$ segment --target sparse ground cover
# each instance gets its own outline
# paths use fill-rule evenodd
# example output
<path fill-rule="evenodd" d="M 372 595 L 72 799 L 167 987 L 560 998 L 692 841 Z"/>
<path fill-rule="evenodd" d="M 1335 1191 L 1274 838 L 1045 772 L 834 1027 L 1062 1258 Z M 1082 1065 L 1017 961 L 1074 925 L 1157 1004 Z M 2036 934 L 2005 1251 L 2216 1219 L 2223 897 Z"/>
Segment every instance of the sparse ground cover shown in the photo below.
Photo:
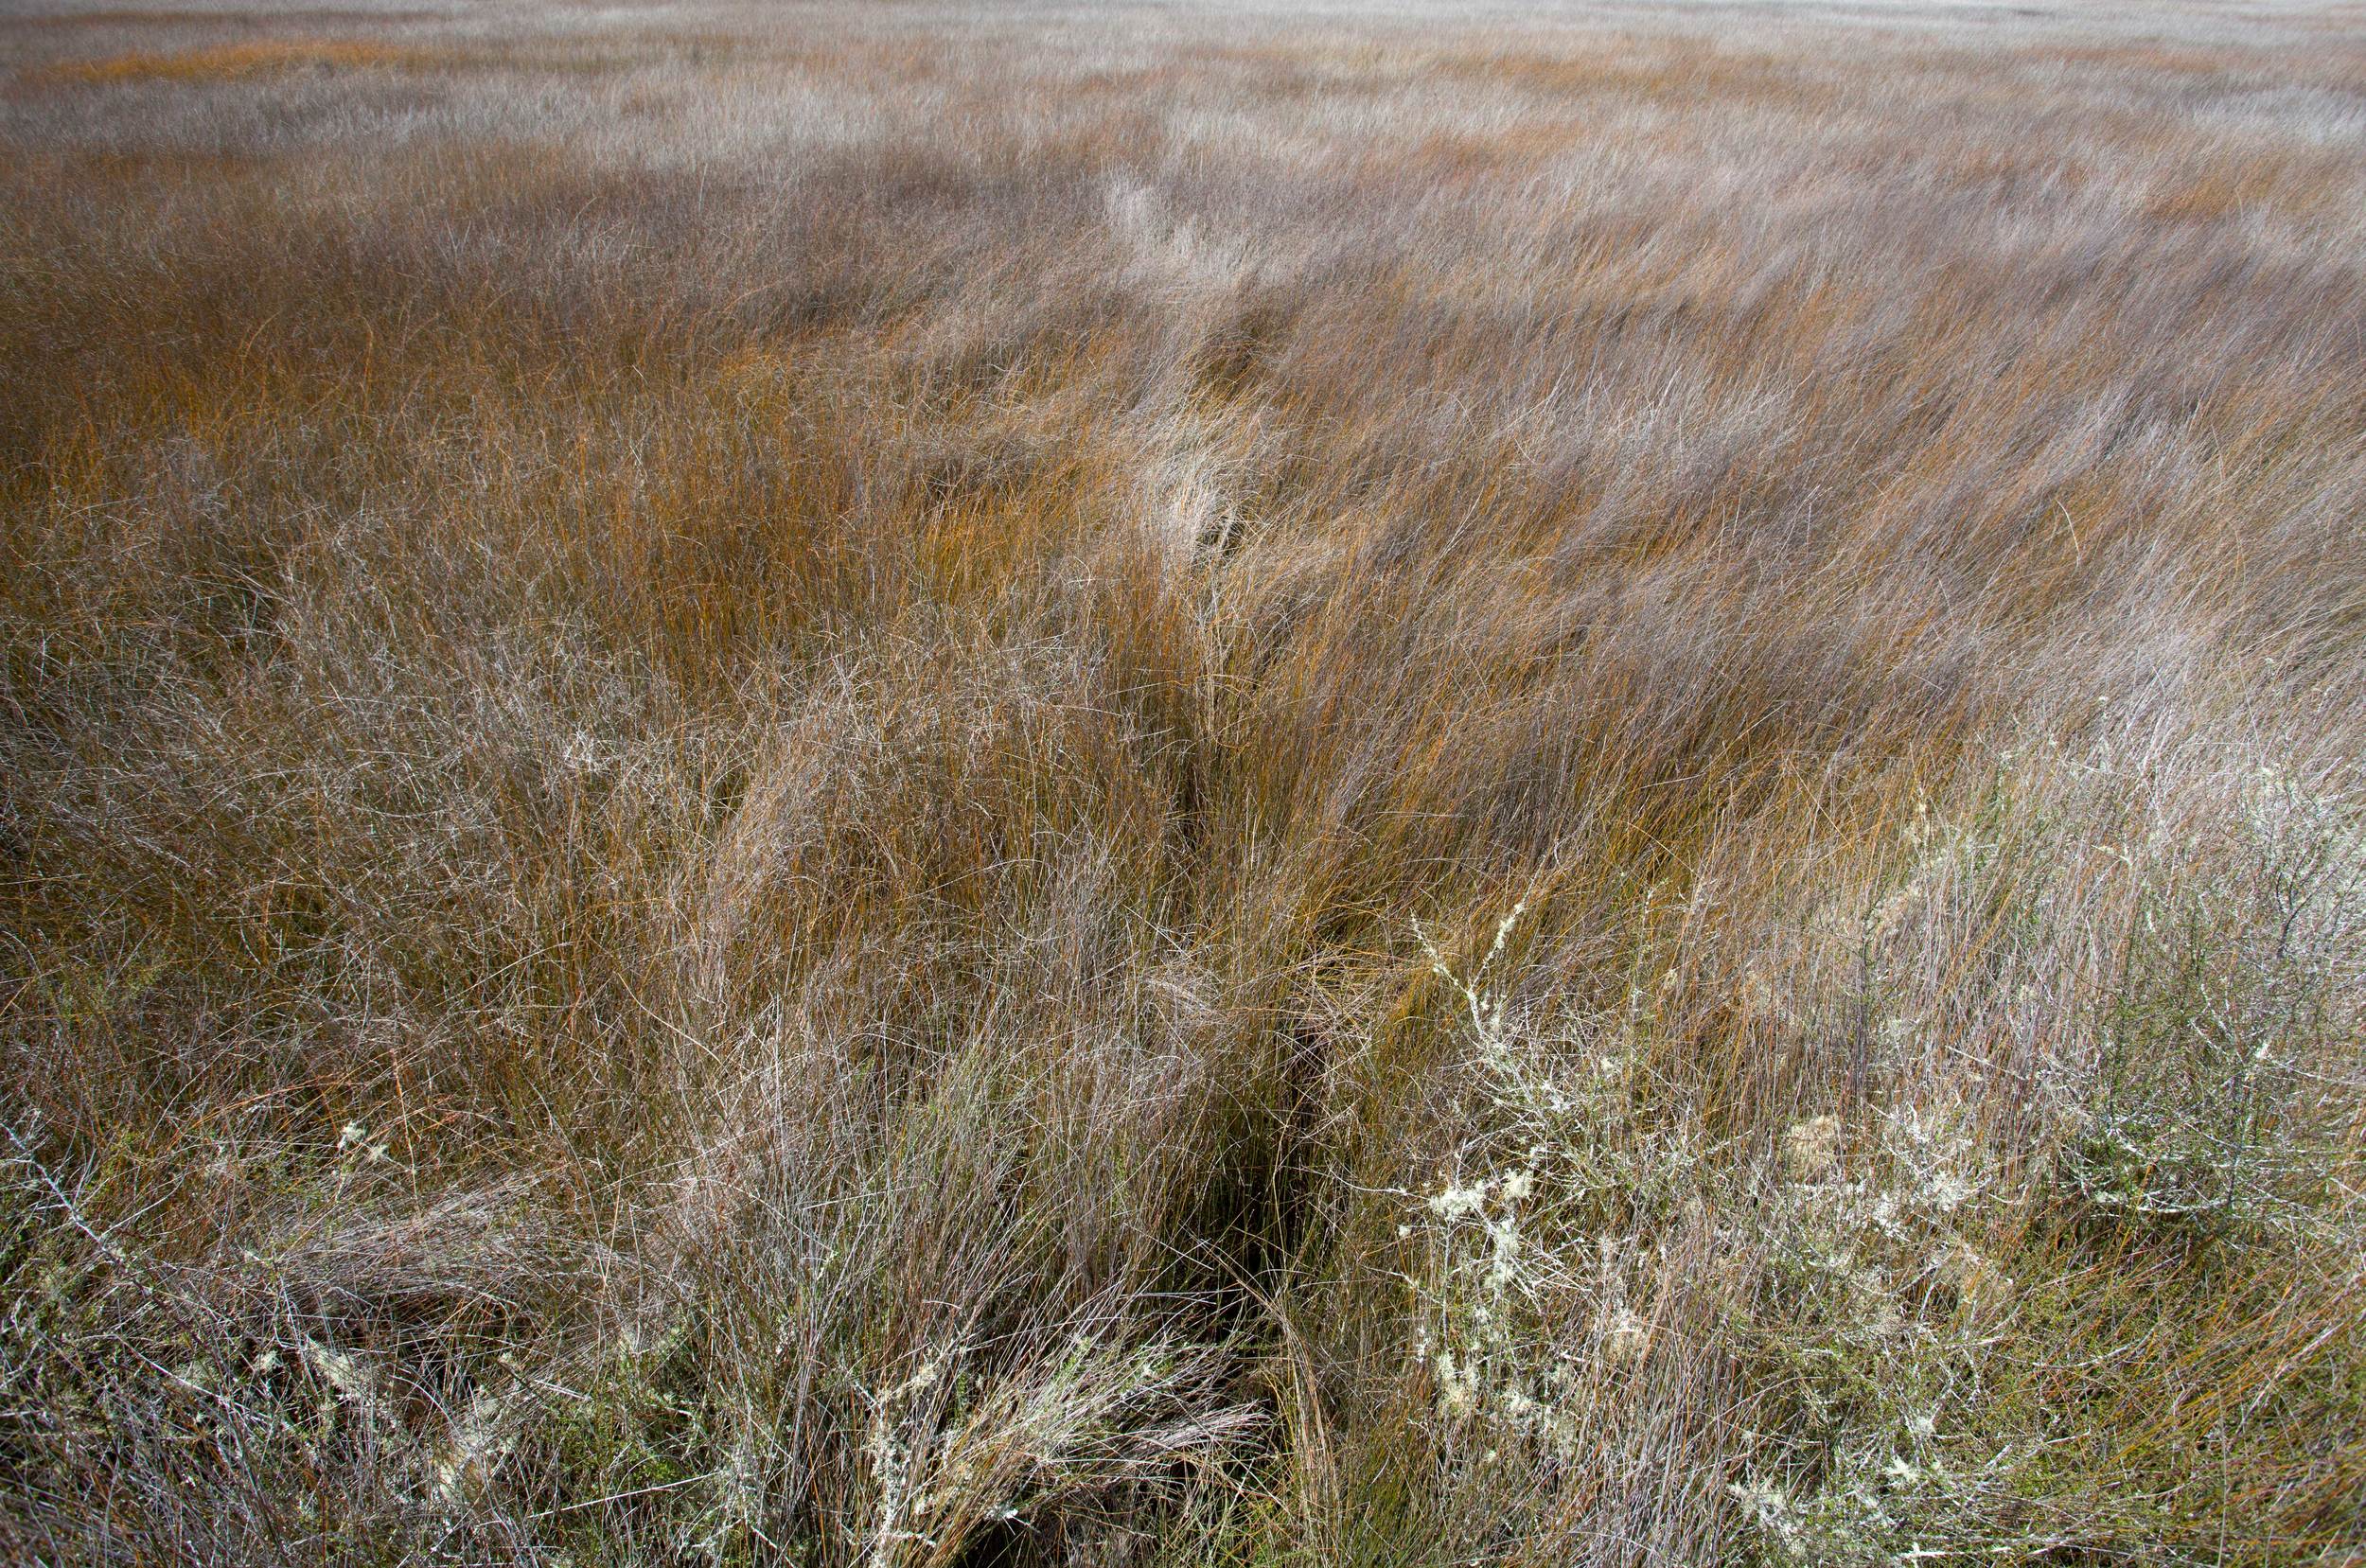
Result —
<path fill-rule="evenodd" d="M 0 32 L 0 1555 L 35 1561 L 1036 1564 L 2366 1562 L 2366 11 L 2340 6 L 750 7 L 96 9 L 28 4 Z"/>

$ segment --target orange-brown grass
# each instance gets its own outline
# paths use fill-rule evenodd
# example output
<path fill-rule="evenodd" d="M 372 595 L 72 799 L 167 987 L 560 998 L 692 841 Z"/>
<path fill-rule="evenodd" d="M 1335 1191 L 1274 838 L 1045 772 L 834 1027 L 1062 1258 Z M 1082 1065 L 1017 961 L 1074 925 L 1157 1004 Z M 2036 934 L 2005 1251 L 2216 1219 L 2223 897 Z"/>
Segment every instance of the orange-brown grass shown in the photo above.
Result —
<path fill-rule="evenodd" d="M 176 52 L 138 51 L 52 66 L 46 79 L 68 85 L 101 85 L 138 82 L 203 82 L 224 81 L 293 71 L 358 70 L 434 63 L 434 56 L 380 44 L 350 41 L 271 40 L 219 44 Z"/>
<path fill-rule="evenodd" d="M 37 1561 L 1006 1564 L 2338 1563 L 2366 1551 L 2366 53 L 2325 8 L 1724 9 L 1514 14 L 726 6 L 653 12 L 119 13 L 0 24 L 25 59 L 0 111 L 0 1550 Z"/>

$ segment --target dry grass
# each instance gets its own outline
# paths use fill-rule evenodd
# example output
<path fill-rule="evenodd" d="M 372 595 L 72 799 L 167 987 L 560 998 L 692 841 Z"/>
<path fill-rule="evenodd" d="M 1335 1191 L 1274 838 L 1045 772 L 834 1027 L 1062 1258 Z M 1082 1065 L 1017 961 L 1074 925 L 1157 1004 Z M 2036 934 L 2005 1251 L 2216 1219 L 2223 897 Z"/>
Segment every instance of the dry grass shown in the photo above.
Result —
<path fill-rule="evenodd" d="M 236 80 L 263 75 L 307 70 L 332 71 L 433 62 L 434 58 L 384 45 L 362 43 L 275 41 L 220 44 L 173 53 L 133 52 L 57 65 L 46 72 L 44 83 L 96 86 L 141 82 L 198 82 Z"/>
<path fill-rule="evenodd" d="M 2338 1563 L 2366 1560 L 2366 44 L 2355 8 L 1774 8 L 1283 12 L 1207 6 L 1014 13 L 933 7 L 74 11 L 0 23 L 18 64 L 0 104 L 0 1550 L 29 1560 L 1032 1563 Z"/>

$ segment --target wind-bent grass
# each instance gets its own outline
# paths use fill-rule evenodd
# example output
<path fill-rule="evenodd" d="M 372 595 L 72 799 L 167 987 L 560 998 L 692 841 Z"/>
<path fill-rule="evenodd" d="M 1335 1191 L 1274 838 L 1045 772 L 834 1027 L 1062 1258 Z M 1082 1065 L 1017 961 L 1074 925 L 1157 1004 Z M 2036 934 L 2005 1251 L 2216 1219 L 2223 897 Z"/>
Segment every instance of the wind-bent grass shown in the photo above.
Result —
<path fill-rule="evenodd" d="M 2366 40 L 2340 8 L 1692 8 L 1273 11 L 1204 8 L 57 11 L 11 18 L 0 120 L 0 1548 L 31 1560 L 995 1563 L 2346 1563 L 2366 1555 Z"/>

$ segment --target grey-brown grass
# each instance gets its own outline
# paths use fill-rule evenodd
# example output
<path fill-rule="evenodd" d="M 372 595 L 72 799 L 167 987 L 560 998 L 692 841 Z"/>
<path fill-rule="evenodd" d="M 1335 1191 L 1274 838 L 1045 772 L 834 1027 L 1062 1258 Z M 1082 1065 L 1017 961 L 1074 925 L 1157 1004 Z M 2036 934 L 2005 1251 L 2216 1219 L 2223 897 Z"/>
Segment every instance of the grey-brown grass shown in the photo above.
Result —
<path fill-rule="evenodd" d="M 2366 733 L 2366 18 L 2341 6 L 1268 8 L 17 9 L 0 94 L 0 1548 L 33 1561 L 1040 1563 L 2348 1562 L 2366 1551 L 2366 992 L 2360 759 Z"/>

